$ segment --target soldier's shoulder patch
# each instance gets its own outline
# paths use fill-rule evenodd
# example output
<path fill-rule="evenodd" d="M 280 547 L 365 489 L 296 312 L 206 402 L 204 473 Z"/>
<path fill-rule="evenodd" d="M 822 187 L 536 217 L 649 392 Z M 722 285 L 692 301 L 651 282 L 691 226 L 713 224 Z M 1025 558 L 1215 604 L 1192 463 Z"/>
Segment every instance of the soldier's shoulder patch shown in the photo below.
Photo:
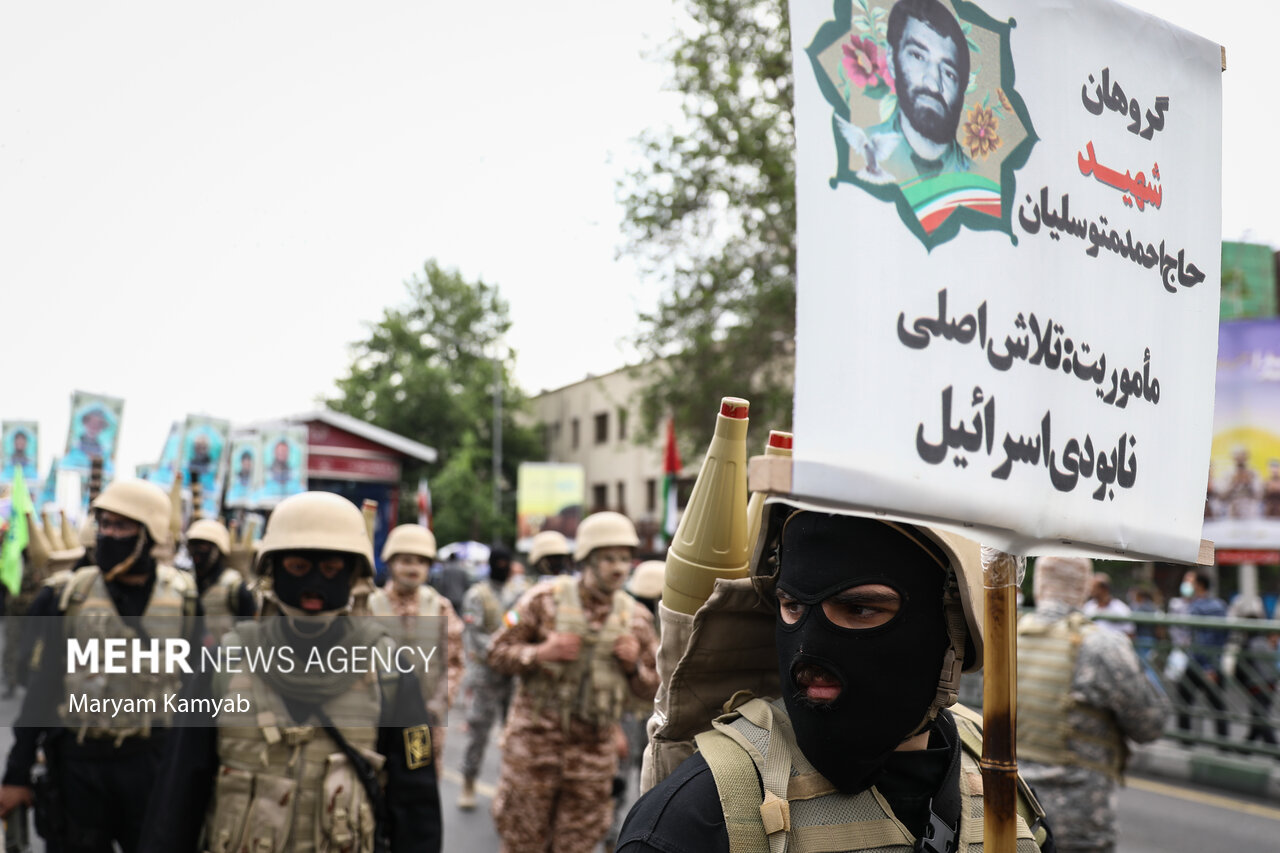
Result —
<path fill-rule="evenodd" d="M 430 729 L 428 725 L 420 725 L 404 729 L 405 757 L 407 768 L 414 771 L 432 762 L 432 743 Z"/>

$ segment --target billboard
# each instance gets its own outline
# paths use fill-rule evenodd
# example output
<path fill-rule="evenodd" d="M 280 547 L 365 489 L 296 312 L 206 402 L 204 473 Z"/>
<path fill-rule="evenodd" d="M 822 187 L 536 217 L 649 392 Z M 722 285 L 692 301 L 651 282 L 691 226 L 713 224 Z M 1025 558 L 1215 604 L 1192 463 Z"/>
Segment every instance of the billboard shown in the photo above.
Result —
<path fill-rule="evenodd" d="M 517 473 L 517 540 L 522 542 L 544 530 L 554 530 L 571 539 L 575 536 L 578 522 L 582 518 L 585 501 L 585 473 L 582 465 L 553 463 L 521 463 Z"/>

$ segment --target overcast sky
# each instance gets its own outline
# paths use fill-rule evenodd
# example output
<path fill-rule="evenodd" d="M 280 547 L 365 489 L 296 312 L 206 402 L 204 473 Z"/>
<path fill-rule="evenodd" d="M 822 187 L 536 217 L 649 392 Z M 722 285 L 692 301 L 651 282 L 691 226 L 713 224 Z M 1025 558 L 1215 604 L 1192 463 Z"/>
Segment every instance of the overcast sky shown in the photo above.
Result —
<path fill-rule="evenodd" d="M 615 183 L 638 155 L 635 136 L 678 120 L 678 99 L 662 91 L 670 71 L 651 56 L 669 35 L 677 6 L 668 0 L 453 3 L 437 2 L 124 2 L 8 3 L 0 38 L 0 311 L 9 366 L 0 393 L 0 418 L 41 422 L 41 474 L 66 442 L 70 392 L 79 389 L 126 399 L 118 461 L 122 472 L 158 457 L 170 422 L 198 412 L 246 423 L 310 410 L 350 362 L 348 346 L 405 294 L 403 284 L 430 258 L 498 285 L 511 306 L 518 381 L 531 394 L 616 368 L 635 355 L 621 343 L 663 286 L 616 257 L 622 241 Z M 1133 4 L 1226 45 L 1229 68 L 1224 77 L 1224 237 L 1280 245 L 1280 223 L 1267 197 L 1274 186 L 1274 41 L 1280 10 L 1255 0 L 1142 0 Z"/>

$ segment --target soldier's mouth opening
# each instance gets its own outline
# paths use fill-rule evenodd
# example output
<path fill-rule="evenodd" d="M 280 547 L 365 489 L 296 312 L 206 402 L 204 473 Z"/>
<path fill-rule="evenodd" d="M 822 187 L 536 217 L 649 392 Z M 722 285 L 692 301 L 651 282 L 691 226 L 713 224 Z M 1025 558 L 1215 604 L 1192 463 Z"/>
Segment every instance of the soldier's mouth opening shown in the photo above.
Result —
<path fill-rule="evenodd" d="M 325 602 L 323 596 L 309 592 L 303 592 L 298 599 L 302 609 L 311 612 L 318 612 L 324 609 Z"/>
<path fill-rule="evenodd" d="M 793 681 L 800 689 L 799 698 L 812 704 L 819 705 L 830 704 L 838 698 L 843 689 L 839 678 L 829 670 L 819 665 L 809 662 L 796 663 L 792 670 Z"/>

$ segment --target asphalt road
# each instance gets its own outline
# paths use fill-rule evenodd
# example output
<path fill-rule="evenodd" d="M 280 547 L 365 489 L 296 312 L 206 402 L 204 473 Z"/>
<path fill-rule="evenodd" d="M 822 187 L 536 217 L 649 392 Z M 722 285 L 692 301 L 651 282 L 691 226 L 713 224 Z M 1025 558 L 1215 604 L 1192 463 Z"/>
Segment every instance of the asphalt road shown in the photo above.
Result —
<path fill-rule="evenodd" d="M 1275 850 L 1280 833 L 1280 803 L 1240 797 L 1236 795 L 1157 779 L 1131 778 L 1127 787 L 1119 793 L 1120 850 L 1138 853 L 1199 853 L 1216 850 Z M 456 805 L 462 779 L 457 769 L 466 740 L 464 715 L 460 707 L 452 712 L 444 755 L 441 785 L 446 850 L 462 853 L 493 853 L 500 846 L 489 813 L 499 768 L 498 732 L 494 730 L 477 789 L 478 809 L 462 813 Z M 11 721 L 17 714 L 18 699 L 0 699 L 0 721 Z M 12 740 L 11 728 L 0 729 L 0 748 L 6 753 Z M 32 850 L 41 853 L 45 849 L 37 837 Z"/>

